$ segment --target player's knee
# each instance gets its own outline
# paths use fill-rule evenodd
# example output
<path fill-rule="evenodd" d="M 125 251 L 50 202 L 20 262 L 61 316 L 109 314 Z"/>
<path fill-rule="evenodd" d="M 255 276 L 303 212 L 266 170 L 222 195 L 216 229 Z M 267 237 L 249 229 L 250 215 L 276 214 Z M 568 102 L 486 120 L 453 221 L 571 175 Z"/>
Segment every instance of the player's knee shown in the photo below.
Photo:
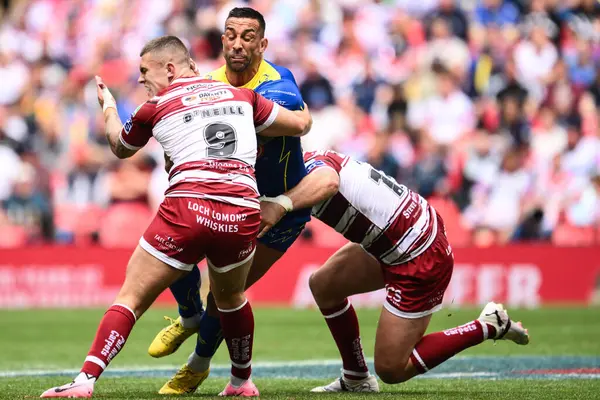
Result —
<path fill-rule="evenodd" d="M 323 294 L 323 292 L 324 294 L 322 281 L 318 278 L 318 274 L 316 273 L 312 273 L 309 279 L 309 288 L 318 305 L 320 300 L 322 300 Z"/>
<path fill-rule="evenodd" d="M 396 384 L 404 382 L 409 379 L 410 379 L 410 375 L 405 374 L 405 366 L 401 366 L 396 363 L 388 362 L 379 362 L 375 361 L 375 371 L 378 376 L 384 383 L 389 384 Z"/>

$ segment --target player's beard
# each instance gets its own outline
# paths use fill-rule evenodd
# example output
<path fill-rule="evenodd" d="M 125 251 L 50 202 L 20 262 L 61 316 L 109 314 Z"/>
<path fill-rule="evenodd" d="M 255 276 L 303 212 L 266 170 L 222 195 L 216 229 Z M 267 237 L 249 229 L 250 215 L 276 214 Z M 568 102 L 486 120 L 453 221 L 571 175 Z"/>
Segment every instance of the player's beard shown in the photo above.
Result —
<path fill-rule="evenodd" d="M 225 57 L 228 68 L 235 72 L 239 73 L 244 71 L 251 65 L 252 59 L 250 56 L 242 56 L 244 60 L 243 62 L 239 60 L 233 60 L 233 55 L 229 54 L 228 53 Z M 240 54 L 235 56 L 240 57 Z"/>

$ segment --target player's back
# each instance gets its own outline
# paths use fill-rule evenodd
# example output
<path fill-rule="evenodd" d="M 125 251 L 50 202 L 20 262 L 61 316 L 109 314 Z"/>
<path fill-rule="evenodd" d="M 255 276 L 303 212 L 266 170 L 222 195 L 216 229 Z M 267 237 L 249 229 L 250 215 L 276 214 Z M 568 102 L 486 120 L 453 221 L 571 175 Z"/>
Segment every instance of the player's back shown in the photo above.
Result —
<path fill-rule="evenodd" d="M 235 88 L 225 83 L 193 77 L 177 79 L 166 89 L 142 105 L 125 125 L 123 140 L 130 148 L 140 147 L 152 135 L 161 144 L 166 154 L 173 163 L 169 178 L 170 187 L 166 193 L 167 197 L 205 197 L 232 203 L 256 206 L 257 191 L 253 168 L 256 161 L 257 141 L 255 133 L 263 128 L 254 124 L 267 124 L 275 110 L 272 105 L 249 90 Z"/>
<path fill-rule="evenodd" d="M 344 235 L 348 240 L 362 244 L 365 249 L 387 263 L 396 264 L 415 257 L 425 249 L 436 228 L 436 218 L 435 211 L 422 197 L 366 163 L 360 162 L 342 154 L 331 151 L 304 153 L 304 159 L 309 173 L 318 168 L 325 167 L 333 168 L 339 174 L 339 192 L 330 199 L 314 207 L 312 212 L 314 216 Z"/>

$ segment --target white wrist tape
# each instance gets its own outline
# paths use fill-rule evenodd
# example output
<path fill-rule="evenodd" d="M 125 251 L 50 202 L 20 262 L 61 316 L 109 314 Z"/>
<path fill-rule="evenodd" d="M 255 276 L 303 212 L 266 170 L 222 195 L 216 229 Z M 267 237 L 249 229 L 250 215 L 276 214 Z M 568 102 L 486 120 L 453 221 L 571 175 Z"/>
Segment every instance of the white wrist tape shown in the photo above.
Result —
<path fill-rule="evenodd" d="M 260 197 L 261 202 L 262 201 L 266 201 L 279 204 L 280 205 L 287 211 L 285 212 L 289 212 L 293 211 L 293 204 L 291 199 L 287 196 L 282 194 L 276 197 L 268 197 L 264 196 Z"/>
<path fill-rule="evenodd" d="M 116 102 L 114 98 L 107 87 L 105 86 L 102 90 L 103 97 L 104 99 L 103 108 L 103 112 L 105 112 L 108 108 L 112 108 L 117 109 L 116 104 Z"/>

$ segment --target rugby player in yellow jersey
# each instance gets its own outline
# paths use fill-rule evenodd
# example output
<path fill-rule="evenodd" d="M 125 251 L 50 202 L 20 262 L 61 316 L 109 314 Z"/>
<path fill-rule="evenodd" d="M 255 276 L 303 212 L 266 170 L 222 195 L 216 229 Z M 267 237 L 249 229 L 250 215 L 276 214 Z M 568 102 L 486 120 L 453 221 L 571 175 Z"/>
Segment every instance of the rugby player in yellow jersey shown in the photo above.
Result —
<path fill-rule="evenodd" d="M 263 16 L 253 8 L 233 8 L 227 18 L 222 39 L 225 65 L 205 76 L 210 79 L 222 81 L 238 87 L 249 88 L 291 110 L 301 109 L 304 104 L 293 76 L 289 70 L 264 60 L 263 55 L 269 43 L 265 35 L 265 22 Z M 268 141 L 259 141 L 259 151 L 256 167 L 257 184 L 260 194 L 281 204 L 289 213 L 265 235 L 259 239 L 253 263 L 247 280 L 246 289 L 266 273 L 269 269 L 285 252 L 297 238 L 310 218 L 310 209 L 292 210 L 290 201 L 282 194 L 296 185 L 306 174 L 299 138 L 289 138 L 278 137 Z M 208 296 L 206 312 L 202 310 L 198 292 L 200 272 L 196 269 L 170 287 L 178 303 L 180 316 L 177 320 L 169 319 L 172 323 L 159 332 L 149 348 L 149 354 L 154 357 L 162 357 L 174 353 L 184 341 L 194 334 L 199 333 L 196 348 L 186 363 L 160 390 L 160 394 L 179 394 L 192 393 L 208 377 L 210 361 L 222 340 L 219 316 L 211 294 Z M 234 394 L 243 396 L 245 392 L 242 384 Z"/>

